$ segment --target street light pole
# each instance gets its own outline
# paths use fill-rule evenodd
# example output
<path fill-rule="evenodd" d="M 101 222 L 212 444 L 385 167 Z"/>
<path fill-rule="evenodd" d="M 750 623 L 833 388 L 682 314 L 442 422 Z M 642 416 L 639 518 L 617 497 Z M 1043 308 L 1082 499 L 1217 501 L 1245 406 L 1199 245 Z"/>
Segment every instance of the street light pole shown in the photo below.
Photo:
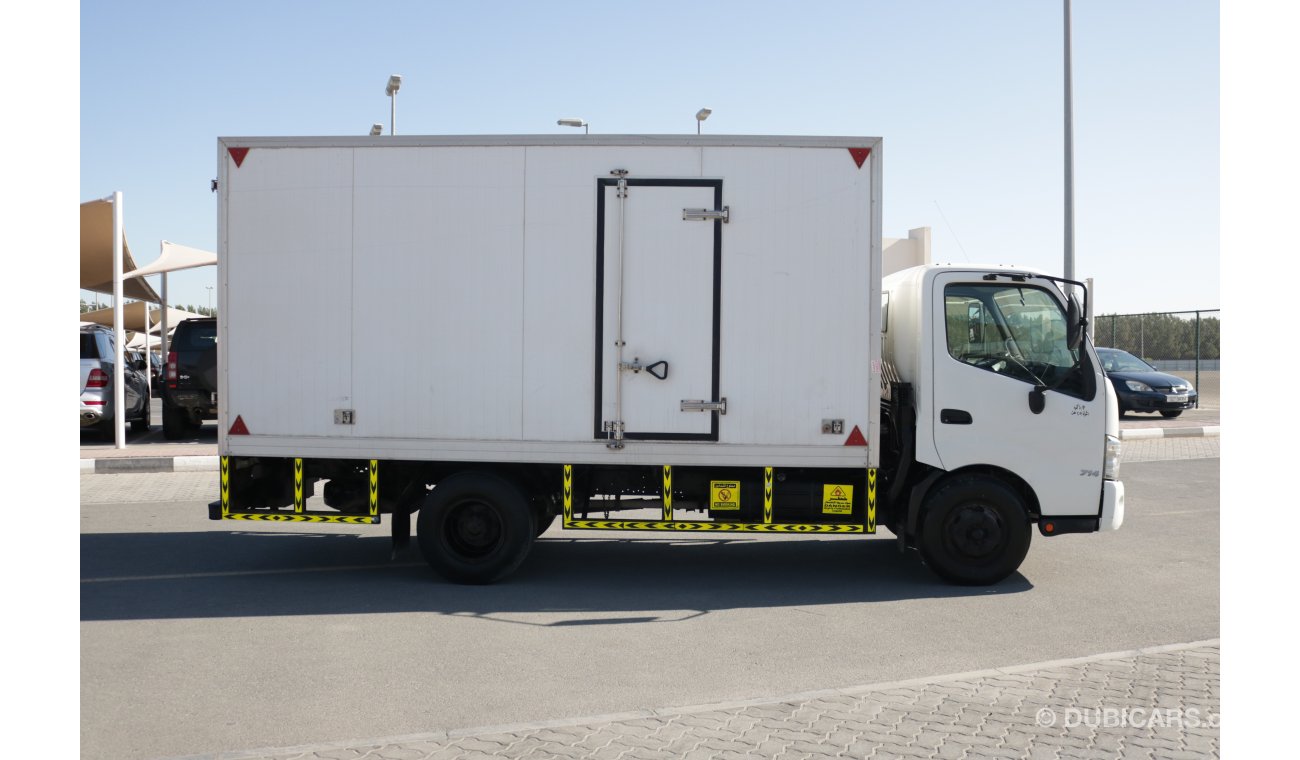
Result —
<path fill-rule="evenodd" d="M 1064 34 L 1064 218 L 1064 278 L 1071 280 L 1075 279 L 1074 261 L 1075 233 L 1074 229 L 1073 126 L 1072 89 L 1071 11 L 1071 0 L 1063 0 Z"/>
<path fill-rule="evenodd" d="M 386 93 L 390 98 L 390 136 L 395 134 L 395 96 L 401 85 L 401 75 L 390 75 L 386 88 Z"/>
<path fill-rule="evenodd" d="M 213 286 L 204 286 L 208 291 L 209 298 L 208 301 L 208 306 L 209 316 L 211 316 L 211 301 Z"/>
<path fill-rule="evenodd" d="M 702 108 L 696 113 L 695 117 L 697 121 L 697 135 L 701 135 L 702 122 L 710 116 L 712 112 L 710 108 Z"/>

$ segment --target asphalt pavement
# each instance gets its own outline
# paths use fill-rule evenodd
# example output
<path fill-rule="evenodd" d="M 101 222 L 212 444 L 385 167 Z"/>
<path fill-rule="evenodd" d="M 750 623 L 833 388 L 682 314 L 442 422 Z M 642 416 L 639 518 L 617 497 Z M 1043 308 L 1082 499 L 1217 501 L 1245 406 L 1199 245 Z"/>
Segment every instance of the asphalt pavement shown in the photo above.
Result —
<path fill-rule="evenodd" d="M 204 519 L 217 485 L 214 472 L 81 475 L 82 755 L 87 758 L 234 757 L 320 758 L 559 757 L 848 757 L 1201 757 L 1218 755 L 1219 515 L 1218 437 L 1126 441 L 1123 477 L 1128 488 L 1128 518 L 1118 533 L 1035 539 L 1021 572 L 991 589 L 945 586 L 887 537 L 626 537 L 622 534 L 547 532 L 518 573 L 495 587 L 444 584 L 413 552 L 393 558 L 386 526 L 280 526 L 236 528 Z"/>

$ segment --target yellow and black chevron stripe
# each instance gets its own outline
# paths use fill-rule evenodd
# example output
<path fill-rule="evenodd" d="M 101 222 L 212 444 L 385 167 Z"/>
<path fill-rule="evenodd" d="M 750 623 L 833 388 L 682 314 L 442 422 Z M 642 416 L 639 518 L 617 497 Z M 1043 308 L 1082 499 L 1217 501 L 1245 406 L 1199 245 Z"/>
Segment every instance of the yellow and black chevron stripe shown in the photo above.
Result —
<path fill-rule="evenodd" d="M 787 524 L 666 521 L 604 520 L 574 520 L 566 519 L 561 526 L 565 529 L 588 530 L 709 532 L 801 533 L 808 534 L 855 534 L 864 533 L 864 526 L 859 524 Z"/>
<path fill-rule="evenodd" d="M 378 490 L 378 460 L 372 459 L 369 464 L 369 507 L 370 515 L 376 518 L 376 523 L 379 511 Z"/>
<path fill-rule="evenodd" d="M 572 485 L 572 465 L 566 464 L 563 467 L 563 519 L 565 523 L 569 522 L 572 518 L 572 502 L 573 498 Z"/>
<path fill-rule="evenodd" d="M 773 517 L 773 468 L 767 466 L 764 470 L 764 495 L 763 522 L 767 524 L 772 523 Z"/>
<path fill-rule="evenodd" d="M 867 497 L 866 532 L 875 534 L 876 530 L 877 502 L 877 468 L 869 468 L 867 474 Z"/>
<path fill-rule="evenodd" d="M 223 514 L 223 519 L 249 521 L 274 522 L 326 523 L 365 524 L 378 524 L 380 520 L 379 516 L 362 515 L 280 513 L 229 513 Z"/>
<path fill-rule="evenodd" d="M 294 508 L 296 513 L 303 513 L 305 509 L 305 505 L 303 483 L 303 462 L 301 458 L 295 458 L 294 463 Z"/>
<path fill-rule="evenodd" d="M 671 465 L 663 465 L 663 521 L 673 521 L 672 484 L 672 469 Z"/>
<path fill-rule="evenodd" d="M 220 460 L 220 489 L 221 507 L 223 518 L 229 514 L 230 506 L 230 487 L 229 458 L 223 455 Z"/>

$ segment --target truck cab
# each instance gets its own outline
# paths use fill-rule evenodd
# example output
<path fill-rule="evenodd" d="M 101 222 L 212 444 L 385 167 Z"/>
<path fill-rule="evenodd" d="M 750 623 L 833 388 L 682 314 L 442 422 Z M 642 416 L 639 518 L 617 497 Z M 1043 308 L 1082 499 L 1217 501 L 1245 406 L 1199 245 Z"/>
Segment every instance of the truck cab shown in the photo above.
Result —
<path fill-rule="evenodd" d="M 894 531 L 915 544 L 938 574 L 958 582 L 983 582 L 1018 566 L 1028 548 L 1032 522 L 1047 536 L 1118 528 L 1123 518 L 1124 488 L 1118 477 L 1118 407 L 1116 397 L 1086 336 L 1071 346 L 1071 322 L 1080 326 L 1079 309 L 1050 276 L 1028 270 L 991 267 L 922 266 L 901 271 L 883 279 L 882 359 L 891 382 L 881 391 L 895 444 L 892 461 L 881 466 L 891 477 Z"/>

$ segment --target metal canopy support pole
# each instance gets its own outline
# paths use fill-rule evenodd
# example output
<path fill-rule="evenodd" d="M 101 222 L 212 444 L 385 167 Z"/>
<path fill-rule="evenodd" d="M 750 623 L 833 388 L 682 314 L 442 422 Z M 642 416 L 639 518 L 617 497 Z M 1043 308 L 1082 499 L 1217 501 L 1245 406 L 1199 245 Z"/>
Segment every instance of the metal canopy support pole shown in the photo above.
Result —
<path fill-rule="evenodd" d="M 161 326 L 160 330 L 161 340 L 160 350 L 162 359 L 165 364 L 169 349 L 168 323 L 168 297 L 167 293 L 168 273 L 162 272 L 161 298 L 162 296 Z M 164 381 L 167 376 L 164 370 Z"/>
<path fill-rule="evenodd" d="M 113 285 L 114 307 L 114 330 L 115 346 L 113 390 L 115 447 L 119 449 L 125 449 L 125 418 L 124 385 L 125 379 L 124 362 L 123 297 L 123 221 L 122 192 L 116 191 L 112 194 L 113 220 Z"/>
<path fill-rule="evenodd" d="M 146 397 L 144 414 L 147 422 L 152 425 L 151 414 L 152 382 L 152 351 L 149 341 L 151 323 L 148 308 L 149 304 L 145 301 L 144 314 L 144 354 L 146 359 L 145 376 Z"/>

